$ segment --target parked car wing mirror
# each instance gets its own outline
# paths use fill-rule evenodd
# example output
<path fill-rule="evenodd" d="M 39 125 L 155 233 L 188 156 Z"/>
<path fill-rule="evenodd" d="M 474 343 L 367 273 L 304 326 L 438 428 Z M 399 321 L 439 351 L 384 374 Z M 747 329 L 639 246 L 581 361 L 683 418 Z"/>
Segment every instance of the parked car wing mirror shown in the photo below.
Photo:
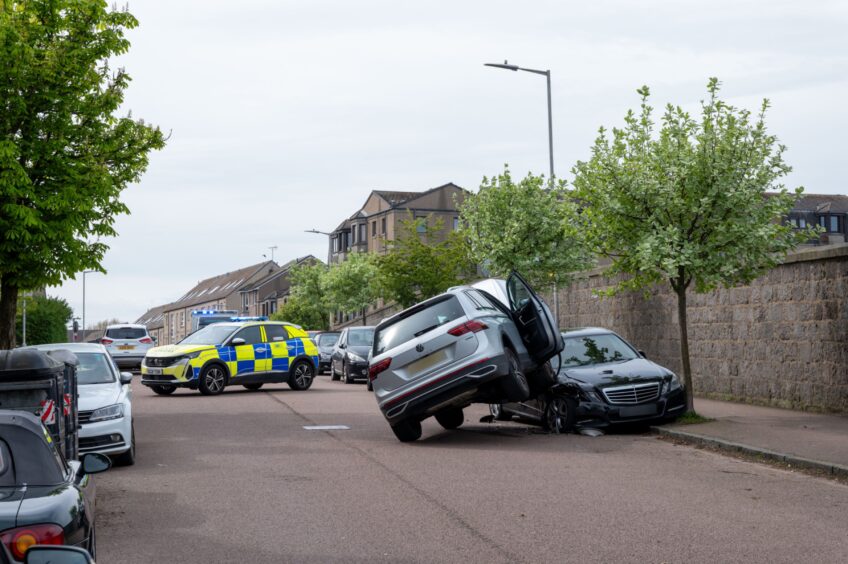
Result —
<path fill-rule="evenodd" d="M 70 546 L 59 546 L 37 545 L 29 548 L 25 554 L 24 561 L 25 564 L 91 564 L 94 562 L 90 554 L 85 550 L 81 548 Z"/>
<path fill-rule="evenodd" d="M 93 474 L 103 472 L 110 469 L 111 465 L 111 460 L 105 455 L 98 453 L 88 453 L 83 456 L 81 460 L 82 464 L 81 467 L 83 474 Z"/>
<path fill-rule="evenodd" d="M 230 346 L 240 346 L 246 344 L 246 343 L 245 339 L 241 338 L 235 338 L 230 341 Z"/>
<path fill-rule="evenodd" d="M 339 343 L 338 346 L 340 349 L 344 349 L 346 348 L 346 344 L 342 343 Z"/>
<path fill-rule="evenodd" d="M 120 375 L 120 382 L 122 385 L 127 384 L 131 384 L 133 375 L 129 372 L 121 372 Z"/>
<path fill-rule="evenodd" d="M 642 350 L 638 350 L 638 352 L 643 358 L 647 359 L 647 357 L 646 353 Z"/>

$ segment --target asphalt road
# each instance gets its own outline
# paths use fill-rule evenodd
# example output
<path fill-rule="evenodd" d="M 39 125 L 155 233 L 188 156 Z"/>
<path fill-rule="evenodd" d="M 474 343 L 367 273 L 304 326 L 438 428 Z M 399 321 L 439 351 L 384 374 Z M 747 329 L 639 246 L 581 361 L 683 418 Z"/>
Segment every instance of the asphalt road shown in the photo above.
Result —
<path fill-rule="evenodd" d="M 466 423 L 457 431 L 443 431 L 432 418 L 424 423 L 424 436 L 415 444 L 398 443 L 362 384 L 346 385 L 321 377 L 308 392 L 295 392 L 280 384 L 253 393 L 236 387 L 215 398 L 188 391 L 161 398 L 136 383 L 133 392 L 139 462 L 131 468 L 116 468 L 98 477 L 98 563 L 458 562 L 835 562 L 848 562 L 848 486 L 665 442 L 647 434 L 626 434 L 597 437 L 547 435 L 517 423 L 479 423 L 487 411 L 482 405 L 466 409 Z M 351 430 L 311 431 L 302 427 L 315 424 L 343 424 Z"/>

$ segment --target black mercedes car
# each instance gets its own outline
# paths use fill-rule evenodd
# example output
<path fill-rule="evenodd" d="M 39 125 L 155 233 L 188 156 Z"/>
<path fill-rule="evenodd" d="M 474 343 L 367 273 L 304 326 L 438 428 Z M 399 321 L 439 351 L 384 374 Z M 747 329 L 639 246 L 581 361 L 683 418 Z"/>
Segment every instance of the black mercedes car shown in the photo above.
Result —
<path fill-rule="evenodd" d="M 330 369 L 332 380 L 337 380 L 341 378 L 342 382 L 352 383 L 356 380 L 368 381 L 369 363 L 368 356 L 373 344 L 374 334 L 374 327 L 368 326 L 357 326 L 343 329 L 334 347 L 331 357 Z"/>
<path fill-rule="evenodd" d="M 568 431 L 572 426 L 603 427 L 614 424 L 640 422 L 661 422 L 674 420 L 685 411 L 685 394 L 681 380 L 669 370 L 649 360 L 639 351 L 614 332 L 603 328 L 581 328 L 562 333 L 565 347 L 559 356 L 549 361 L 557 374 L 557 384 L 544 394 L 524 402 L 489 405 L 494 419 L 507 420 L 514 416 L 539 423 L 553 431 Z"/>
<path fill-rule="evenodd" d="M 15 561 L 23 561 L 27 549 L 33 545 L 67 545 L 85 548 L 94 556 L 96 550 L 95 539 L 95 489 L 90 474 L 105 471 L 111 466 L 108 457 L 95 453 L 85 454 L 80 461 L 66 462 L 38 418 L 30 413 L 18 410 L 0 410 L 0 540 Z"/>

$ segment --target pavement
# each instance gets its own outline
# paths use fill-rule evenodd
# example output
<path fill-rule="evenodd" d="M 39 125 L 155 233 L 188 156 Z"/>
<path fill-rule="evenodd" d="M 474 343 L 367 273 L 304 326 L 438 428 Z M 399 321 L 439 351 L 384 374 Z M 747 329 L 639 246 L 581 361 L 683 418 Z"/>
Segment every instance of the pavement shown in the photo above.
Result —
<path fill-rule="evenodd" d="M 709 445 L 720 449 L 745 453 L 823 472 L 848 479 L 848 416 L 813 413 L 696 398 L 695 409 L 697 413 L 714 421 L 697 424 L 676 424 L 653 428 L 656 433 L 692 444 Z"/>

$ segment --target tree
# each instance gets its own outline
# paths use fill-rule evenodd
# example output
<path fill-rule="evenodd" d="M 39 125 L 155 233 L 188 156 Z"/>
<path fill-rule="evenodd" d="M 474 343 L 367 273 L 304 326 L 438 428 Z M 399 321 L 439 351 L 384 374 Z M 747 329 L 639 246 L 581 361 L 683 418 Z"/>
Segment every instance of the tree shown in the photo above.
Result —
<path fill-rule="evenodd" d="M 161 131 L 129 116 L 116 116 L 130 78 L 122 69 L 110 70 L 108 58 L 125 53 L 130 45 L 123 33 L 138 23 L 127 10 L 108 10 L 105 0 L 0 0 L 0 219 L 0 349 L 15 346 L 15 308 L 19 290 L 57 284 L 85 269 L 102 269 L 101 262 L 107 247 L 102 238 L 116 235 L 113 225 L 116 215 L 129 212 L 118 196 L 127 185 L 138 180 L 148 164 L 148 153 L 165 145 Z"/>
<path fill-rule="evenodd" d="M 562 182 L 550 189 L 546 188 L 547 180 L 542 176 L 528 175 L 518 183 L 514 183 L 507 166 L 504 172 L 496 177 L 484 178 L 479 192 L 466 198 L 460 206 L 461 222 L 461 234 L 468 239 L 473 259 L 486 267 L 495 276 L 507 276 L 511 270 L 519 271 L 532 285 L 545 286 L 567 283 L 575 272 L 586 269 L 592 261 L 578 228 L 576 204 Z"/>
<path fill-rule="evenodd" d="M 611 139 L 602 127 L 588 162 L 578 162 L 573 169 L 576 195 L 582 204 L 588 237 L 597 253 L 613 259 L 609 274 L 629 274 L 613 290 L 636 289 L 663 282 L 669 283 L 677 298 L 681 356 L 688 411 L 694 411 L 686 307 L 687 290 L 692 286 L 697 293 L 748 282 L 776 264 L 790 248 L 813 235 L 814 231 L 797 231 L 781 221 L 802 191 L 801 187 L 791 193 L 778 181 L 792 169 L 782 160 L 785 147 L 766 131 L 765 117 L 769 104 L 765 99 L 757 116 L 719 100 L 719 81 L 713 77 L 708 83 L 708 99 L 702 103 L 699 122 L 678 106 L 667 105 L 658 135 L 654 135 L 653 109 L 648 105 L 649 88 L 640 88 L 641 113 L 627 112 L 623 129 L 613 129 Z"/>
<path fill-rule="evenodd" d="M 394 241 L 389 242 L 387 254 L 377 257 L 377 266 L 379 274 L 379 284 L 384 298 L 398 302 L 404 308 L 411 306 L 418 302 L 446 291 L 449 287 L 457 285 L 474 273 L 473 263 L 469 257 L 467 244 L 464 238 L 454 231 L 444 235 L 444 223 L 438 220 L 433 226 L 429 226 L 424 218 L 411 218 L 400 222 L 400 230 Z"/>
<path fill-rule="evenodd" d="M 68 340 L 67 323 L 71 320 L 73 313 L 72 309 L 64 299 L 48 297 L 35 297 L 33 298 L 22 298 L 27 300 L 26 310 L 27 316 L 26 322 L 27 328 L 27 344 L 31 345 L 66 342 Z M 23 340 L 23 300 L 21 300 L 17 312 L 16 327 L 17 339 Z"/>
<path fill-rule="evenodd" d="M 378 272 L 374 256 L 368 253 L 352 253 L 347 259 L 339 264 L 331 265 L 324 280 L 324 290 L 329 308 L 334 310 L 346 312 L 362 312 L 364 326 L 366 324 L 365 319 L 366 308 L 374 302 L 380 295 L 378 284 Z"/>
<path fill-rule="evenodd" d="M 286 321 L 300 325 L 305 328 L 325 330 L 329 329 L 329 310 L 324 290 L 324 280 L 327 274 L 327 266 L 320 263 L 301 265 L 293 269 L 290 274 L 291 290 L 287 301 L 276 313 L 271 316 L 271 320 Z"/>

